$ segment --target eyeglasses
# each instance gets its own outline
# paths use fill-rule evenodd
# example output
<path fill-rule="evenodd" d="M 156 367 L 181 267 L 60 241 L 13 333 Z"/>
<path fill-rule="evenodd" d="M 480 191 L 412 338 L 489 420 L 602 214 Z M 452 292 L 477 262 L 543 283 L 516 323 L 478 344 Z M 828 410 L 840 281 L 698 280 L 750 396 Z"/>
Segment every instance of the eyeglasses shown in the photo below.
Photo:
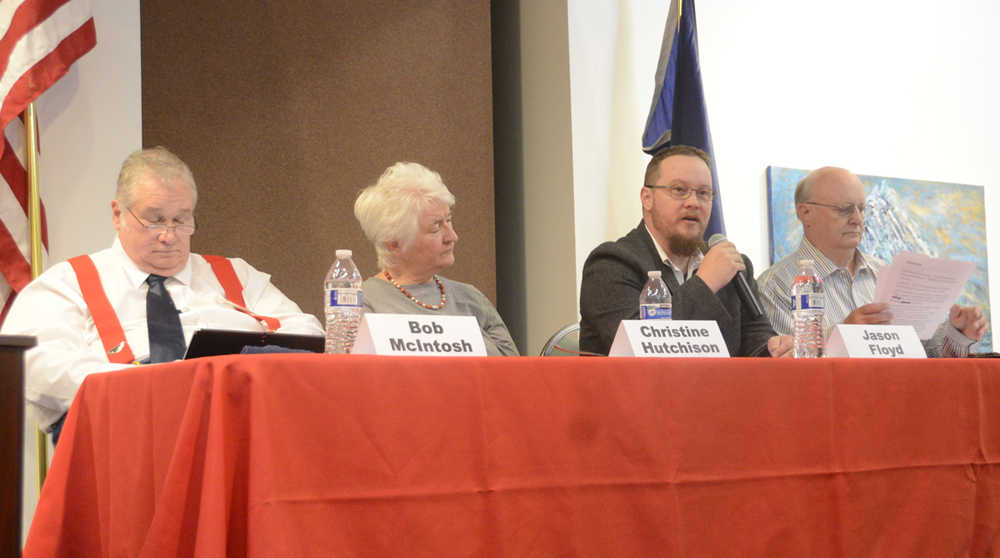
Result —
<path fill-rule="evenodd" d="M 183 223 L 175 225 L 168 225 L 161 223 L 146 223 L 132 212 L 130 208 L 126 207 L 126 209 L 146 231 L 158 235 L 169 230 L 173 231 L 177 235 L 182 235 L 187 236 L 192 235 L 195 231 L 195 223 Z"/>
<path fill-rule="evenodd" d="M 853 216 L 856 209 L 859 215 L 863 217 L 866 209 L 866 204 L 854 204 L 836 205 L 807 201 L 802 203 L 811 205 L 827 207 L 832 209 L 841 217 L 848 218 Z"/>
<path fill-rule="evenodd" d="M 693 192 L 698 200 L 702 202 L 711 202 L 714 196 L 713 189 L 703 188 L 696 189 L 677 185 L 656 185 L 644 184 L 644 187 L 654 189 L 662 189 L 666 190 L 669 196 L 676 200 L 687 200 Z"/>

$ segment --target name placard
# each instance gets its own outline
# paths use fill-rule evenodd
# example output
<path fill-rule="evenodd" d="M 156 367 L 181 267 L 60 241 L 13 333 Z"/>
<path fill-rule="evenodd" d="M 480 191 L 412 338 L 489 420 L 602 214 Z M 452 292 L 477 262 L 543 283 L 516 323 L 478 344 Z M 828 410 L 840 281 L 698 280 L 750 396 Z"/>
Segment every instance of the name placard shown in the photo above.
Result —
<path fill-rule="evenodd" d="M 620 324 L 608 356 L 667 357 L 729 357 L 730 354 L 716 322 L 711 320 L 623 320 Z"/>
<path fill-rule="evenodd" d="M 355 354 L 422 356 L 486 356 L 485 344 L 476 318 L 471 316 L 387 314 L 373 313 L 365 313 L 362 318 L 356 342 L 351 352 Z"/>
<path fill-rule="evenodd" d="M 876 325 L 838 324 L 833 329 L 827 342 L 825 357 L 876 358 L 926 358 L 926 353 L 914 328 L 910 325 Z"/>

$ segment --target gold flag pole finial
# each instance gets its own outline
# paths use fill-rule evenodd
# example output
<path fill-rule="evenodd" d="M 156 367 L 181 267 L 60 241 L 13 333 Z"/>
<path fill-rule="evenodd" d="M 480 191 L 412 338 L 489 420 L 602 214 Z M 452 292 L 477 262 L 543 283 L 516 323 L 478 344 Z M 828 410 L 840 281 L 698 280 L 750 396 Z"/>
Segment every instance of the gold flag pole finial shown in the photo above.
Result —
<path fill-rule="evenodd" d="M 43 272 L 42 251 L 43 247 L 41 229 L 41 208 L 39 187 L 37 141 L 38 136 L 36 110 L 35 103 L 31 102 L 26 108 L 24 114 L 27 161 L 28 205 L 28 219 L 30 231 L 30 259 L 31 277 L 35 278 Z M 38 487 L 39 493 L 47 475 L 48 459 L 48 442 L 47 435 L 36 426 L 36 443 L 38 474 Z"/>

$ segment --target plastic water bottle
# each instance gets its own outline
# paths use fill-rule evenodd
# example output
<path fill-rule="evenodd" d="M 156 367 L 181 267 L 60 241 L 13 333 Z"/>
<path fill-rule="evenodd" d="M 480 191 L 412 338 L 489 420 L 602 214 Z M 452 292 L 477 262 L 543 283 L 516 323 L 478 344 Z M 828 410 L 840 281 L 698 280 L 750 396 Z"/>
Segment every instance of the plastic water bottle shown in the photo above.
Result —
<path fill-rule="evenodd" d="M 325 295 L 326 334 L 325 353 L 350 353 L 356 339 L 362 314 L 362 277 L 352 259 L 352 250 L 337 249 L 336 258 L 327 275 L 324 283 Z"/>
<path fill-rule="evenodd" d="M 813 260 L 809 259 L 798 260 L 798 273 L 792 285 L 791 294 L 791 306 L 794 325 L 794 358 L 815 358 L 822 357 L 824 352 L 824 331 L 825 297 L 823 291 L 822 281 L 816 272 Z"/>
<path fill-rule="evenodd" d="M 640 319 L 663 319 L 670 320 L 672 317 L 672 301 L 671 294 L 667 286 L 661 277 L 661 271 L 658 270 L 648 271 L 648 279 L 640 294 L 639 301 L 640 315 Z"/>

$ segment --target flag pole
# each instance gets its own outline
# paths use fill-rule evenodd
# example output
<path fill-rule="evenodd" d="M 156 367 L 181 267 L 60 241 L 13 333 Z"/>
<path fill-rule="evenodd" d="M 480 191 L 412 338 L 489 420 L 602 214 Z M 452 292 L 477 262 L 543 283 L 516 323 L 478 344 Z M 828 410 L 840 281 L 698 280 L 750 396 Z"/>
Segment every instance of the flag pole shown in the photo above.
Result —
<path fill-rule="evenodd" d="M 31 275 L 33 279 L 42 273 L 42 259 L 41 208 L 39 186 L 37 147 L 38 143 L 37 119 L 35 103 L 28 103 L 24 113 L 27 161 L 26 162 L 28 189 L 28 219 L 30 231 L 30 259 Z M 35 430 L 38 471 L 38 488 L 39 494 L 47 474 L 48 460 L 48 442 L 46 434 L 36 426 Z"/>
<path fill-rule="evenodd" d="M 37 135 L 37 124 L 35 102 L 28 104 L 25 111 L 25 129 L 27 150 L 28 208 L 28 217 L 30 229 L 30 242 L 31 250 L 30 255 L 31 275 L 33 279 L 42 273 L 42 247 L 40 198 L 38 180 Z"/>

